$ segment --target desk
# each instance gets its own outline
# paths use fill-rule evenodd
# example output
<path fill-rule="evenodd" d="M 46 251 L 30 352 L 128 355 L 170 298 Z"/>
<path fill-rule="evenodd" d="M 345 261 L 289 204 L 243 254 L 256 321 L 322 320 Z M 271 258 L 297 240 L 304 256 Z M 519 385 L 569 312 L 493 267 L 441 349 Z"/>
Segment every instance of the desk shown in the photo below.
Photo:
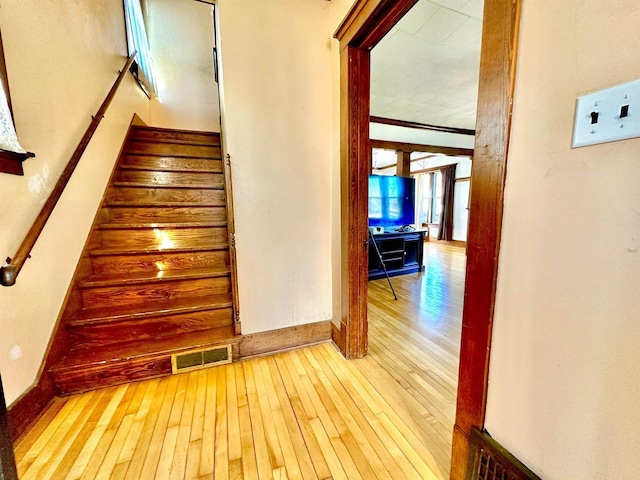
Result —
<path fill-rule="evenodd" d="M 423 261 L 423 257 L 425 230 L 417 230 L 409 232 L 387 232 L 380 234 L 375 234 L 369 237 L 368 278 L 370 280 L 385 278 L 384 270 L 372 241 L 375 241 L 377 245 L 389 276 L 393 276 L 424 271 Z"/>

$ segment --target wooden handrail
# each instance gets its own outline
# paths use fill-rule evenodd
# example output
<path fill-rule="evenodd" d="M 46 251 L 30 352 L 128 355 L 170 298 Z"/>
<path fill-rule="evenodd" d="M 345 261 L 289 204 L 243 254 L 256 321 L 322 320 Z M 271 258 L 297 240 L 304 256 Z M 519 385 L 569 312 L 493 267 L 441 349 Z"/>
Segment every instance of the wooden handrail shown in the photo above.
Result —
<path fill-rule="evenodd" d="M 126 73 L 132 64 L 137 52 L 133 52 L 129 57 L 124 67 L 119 73 L 119 75 L 90 124 L 74 152 L 51 193 L 17 251 L 13 258 L 7 258 L 6 264 L 0 267 L 0 284 L 7 286 L 14 285 L 17 277 L 42 231 L 53 211 L 75 169 L 102 119 Z"/>

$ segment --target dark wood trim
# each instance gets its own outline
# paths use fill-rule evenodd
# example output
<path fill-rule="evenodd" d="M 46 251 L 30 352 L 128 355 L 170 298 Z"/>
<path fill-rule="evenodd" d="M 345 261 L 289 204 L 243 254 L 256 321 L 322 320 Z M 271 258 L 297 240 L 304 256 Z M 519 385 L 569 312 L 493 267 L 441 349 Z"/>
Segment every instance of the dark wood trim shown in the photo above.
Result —
<path fill-rule="evenodd" d="M 235 219 L 233 199 L 232 164 L 230 153 L 225 155 L 224 167 L 224 184 L 226 201 L 227 217 L 227 225 L 229 249 L 229 253 L 231 277 L 233 297 L 234 326 L 236 335 L 241 335 L 241 326 L 239 302 L 238 289 L 237 254 L 235 232 Z M 222 134 L 221 136 L 221 144 L 222 142 Z"/>
<path fill-rule="evenodd" d="M 341 333 L 340 326 L 332 322 L 332 326 L 331 324 L 332 330 L 331 337 L 333 341 L 338 347 L 341 351 L 345 348 L 342 345 L 342 338 Z"/>
<path fill-rule="evenodd" d="M 36 381 L 32 386 L 10 405 L 8 412 L 8 419 L 13 443 L 16 442 L 40 416 L 47 408 L 55 396 L 53 385 L 48 375 L 43 373 L 42 368 Z"/>
<path fill-rule="evenodd" d="M 2 150 L 0 150 L 0 172 L 21 176 L 24 176 L 23 163 L 26 159 L 36 156 L 32 152 L 19 153 Z"/>
<path fill-rule="evenodd" d="M 341 314 L 343 347 L 343 353 L 346 358 L 359 358 L 367 354 L 367 295 L 368 289 L 367 276 L 368 254 L 368 208 L 369 136 L 368 124 L 369 108 L 369 87 L 370 55 L 368 50 L 349 46 L 341 52 L 341 124 L 349 127 L 341 130 L 341 189 L 343 193 L 341 201 L 342 235 L 342 283 L 342 310 Z M 347 102 L 348 98 L 357 98 L 355 102 Z M 343 192 L 351 192 L 347 197 Z"/>
<path fill-rule="evenodd" d="M 135 51 L 128 59 L 102 104 L 93 118 L 48 198 L 36 218 L 15 255 L 4 265 L 0 269 L 0 283 L 4 286 L 10 286 L 14 284 L 31 251 L 53 211 L 83 154 L 99 125 L 116 93 L 118 88 L 136 56 Z"/>
<path fill-rule="evenodd" d="M 13 449 L 13 440 L 10 433 L 11 430 L 9 425 L 2 381 L 0 376 L 0 479 L 5 480 L 18 480 L 17 469 Z"/>
<path fill-rule="evenodd" d="M 340 42 L 341 160 L 341 216 L 342 220 L 341 251 L 341 320 L 340 333 L 342 353 L 348 358 L 358 358 L 366 355 L 368 346 L 366 317 L 367 313 L 368 219 L 368 177 L 371 163 L 370 158 L 371 147 L 369 135 L 370 51 L 411 7 L 415 4 L 418 0 L 358 0 L 338 29 L 335 36 Z"/>
<path fill-rule="evenodd" d="M 372 49 L 410 9 L 419 0 L 357 0 L 335 33 L 334 38 L 339 39 L 341 51 L 349 45 L 358 48 L 368 50 Z"/>
<path fill-rule="evenodd" d="M 503 200 L 515 81 L 520 11 L 522 0 L 485 0 L 482 47 L 480 66 L 476 146 L 472 171 L 469 226 L 467 242 L 468 250 L 465 297 L 463 312 L 457 407 L 451 471 L 451 479 L 462 480 L 468 469 L 469 441 L 473 427 L 483 429 L 485 418 L 492 328 L 502 222 Z"/>
<path fill-rule="evenodd" d="M 398 151 L 397 154 L 398 158 L 396 175 L 403 177 L 410 177 L 411 173 L 410 170 L 411 158 L 410 160 L 411 152 L 403 151 Z"/>
<path fill-rule="evenodd" d="M 223 169 L 224 167 L 224 180 L 227 214 L 227 228 L 228 232 L 230 265 L 233 299 L 234 325 L 236 335 L 240 335 L 242 330 L 241 323 L 240 305 L 238 287 L 237 254 L 235 232 L 235 215 L 233 189 L 233 179 L 232 156 L 227 148 L 226 135 L 226 129 L 223 120 L 222 114 L 223 110 L 221 102 L 222 96 L 220 89 L 221 82 L 216 79 L 216 85 L 218 92 L 218 105 L 220 128 L 220 134 L 221 150 L 224 156 Z M 216 47 L 221 44 L 219 22 L 219 16 L 217 11 L 214 7 L 213 12 L 214 38 L 216 48 L 214 48 L 214 61 L 216 66 L 221 65 L 219 57 L 221 51 Z"/>
<path fill-rule="evenodd" d="M 434 125 L 417 122 L 393 119 L 375 116 L 371 116 L 370 119 L 371 123 L 383 124 L 407 128 L 418 129 L 442 132 L 456 134 L 474 136 L 476 131 L 472 129 L 467 129 L 452 127 Z"/>
<path fill-rule="evenodd" d="M 451 479 L 462 480 L 466 475 L 471 431 L 473 427 L 482 428 L 485 415 L 490 346 L 503 204 L 503 196 L 515 75 L 517 44 L 521 0 L 485 0 L 476 139 L 477 152 L 468 152 L 475 158 L 471 183 L 471 215 L 469 227 L 468 255 L 456 421 L 452 453 Z M 367 282 L 361 278 L 357 269 L 365 270 L 365 264 L 360 265 L 363 247 L 359 230 L 366 222 L 366 210 L 359 205 L 366 200 L 366 169 L 359 176 L 361 159 L 365 154 L 358 155 L 363 132 L 371 119 L 362 117 L 368 103 L 368 89 L 353 86 L 370 81 L 369 68 L 358 68 L 353 64 L 366 52 L 359 54 L 352 52 L 341 57 L 341 132 L 343 251 L 342 271 L 343 311 L 340 333 L 346 357 L 353 352 L 366 353 L 366 310 L 358 309 L 358 296 L 366 292 L 361 286 Z M 394 13 L 385 18 L 384 0 L 372 1 L 361 0 L 356 3 L 335 35 L 340 41 L 341 51 L 367 48 L 361 39 L 370 39 L 392 26 L 399 17 Z M 349 348 L 352 342 L 359 344 L 356 349 Z M 373 26 L 373 22 L 383 24 L 384 28 Z M 414 2 L 407 2 L 405 13 Z"/>
<path fill-rule="evenodd" d="M 332 321 L 328 320 L 318 322 L 251 334 L 242 336 L 239 345 L 239 358 L 243 359 L 245 358 L 266 355 L 315 344 L 331 340 L 332 336 Z"/>
<path fill-rule="evenodd" d="M 471 177 L 469 176 L 467 177 L 461 177 L 455 178 L 455 182 L 459 182 L 470 181 L 471 179 Z"/>
<path fill-rule="evenodd" d="M 382 140 L 371 139 L 370 142 L 372 148 L 386 149 L 388 150 L 432 153 L 436 154 L 437 153 L 449 156 L 467 156 L 472 157 L 474 154 L 474 149 L 433 145 L 419 144 Z"/>

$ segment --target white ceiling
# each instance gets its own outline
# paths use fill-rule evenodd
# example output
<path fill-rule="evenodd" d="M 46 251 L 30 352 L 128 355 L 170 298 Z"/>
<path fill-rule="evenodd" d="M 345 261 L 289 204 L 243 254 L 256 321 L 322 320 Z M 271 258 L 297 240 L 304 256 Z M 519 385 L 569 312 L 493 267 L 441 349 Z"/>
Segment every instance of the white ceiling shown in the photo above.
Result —
<path fill-rule="evenodd" d="M 475 129 L 481 32 L 482 28 L 483 0 L 420 0 L 372 51 L 371 60 L 371 115 L 436 125 L 470 129 Z"/>

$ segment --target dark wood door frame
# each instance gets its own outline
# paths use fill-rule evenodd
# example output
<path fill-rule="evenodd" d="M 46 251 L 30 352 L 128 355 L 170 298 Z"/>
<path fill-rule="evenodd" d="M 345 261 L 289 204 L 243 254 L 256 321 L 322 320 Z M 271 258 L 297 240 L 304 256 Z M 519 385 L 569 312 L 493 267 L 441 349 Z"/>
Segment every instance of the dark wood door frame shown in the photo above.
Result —
<path fill-rule="evenodd" d="M 520 9 L 522 0 L 485 0 L 478 105 L 473 166 L 472 170 L 465 298 L 463 312 L 456 422 L 454 429 L 451 474 L 451 479 L 463 479 L 466 475 L 470 436 L 473 427 L 484 428 L 491 337 L 503 208 L 503 198 L 515 81 Z M 370 147 L 369 128 L 370 51 L 418 0 L 358 0 L 334 35 L 340 42 L 341 71 L 341 158 L 342 272 L 341 276 L 342 310 L 340 330 L 336 340 L 346 358 L 359 358 L 367 354 L 367 237 L 368 217 L 367 198 Z"/>

